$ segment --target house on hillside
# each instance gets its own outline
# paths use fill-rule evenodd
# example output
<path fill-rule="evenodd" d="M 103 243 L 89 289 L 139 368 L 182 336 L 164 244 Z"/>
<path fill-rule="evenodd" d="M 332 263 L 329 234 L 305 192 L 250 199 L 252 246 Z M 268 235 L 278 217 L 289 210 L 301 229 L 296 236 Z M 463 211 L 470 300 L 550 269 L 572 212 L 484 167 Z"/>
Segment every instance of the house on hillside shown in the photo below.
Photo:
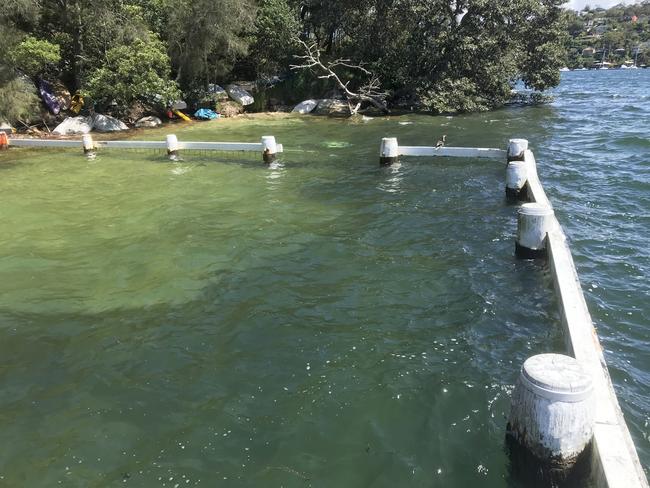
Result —
<path fill-rule="evenodd" d="M 582 56 L 585 57 L 593 57 L 595 53 L 595 49 L 592 47 L 587 47 L 582 50 Z"/>

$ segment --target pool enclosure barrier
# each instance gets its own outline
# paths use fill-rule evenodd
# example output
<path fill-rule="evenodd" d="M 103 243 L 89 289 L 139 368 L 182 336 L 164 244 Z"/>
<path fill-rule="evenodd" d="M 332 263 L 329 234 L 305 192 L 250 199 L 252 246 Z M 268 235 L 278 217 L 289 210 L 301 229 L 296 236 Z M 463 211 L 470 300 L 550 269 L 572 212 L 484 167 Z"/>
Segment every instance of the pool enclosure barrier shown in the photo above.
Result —
<path fill-rule="evenodd" d="M 522 259 L 545 258 L 550 269 L 559 306 L 568 355 L 542 354 L 528 358 L 523 365 L 513 393 L 506 437 L 521 447 L 538 461 L 559 473 L 568 476 L 578 460 L 588 453 L 595 485 L 611 488 L 648 488 L 648 482 L 614 391 L 601 346 L 588 309 L 565 234 L 539 180 L 535 158 L 525 139 L 511 139 L 507 149 L 481 148 L 400 146 L 396 138 L 383 138 L 380 147 L 380 164 L 389 165 L 398 161 L 401 156 L 484 158 L 506 161 L 505 191 L 507 199 L 522 204 L 518 212 L 515 254 Z M 56 140 L 10 139 L 7 145 L 21 147 L 82 147 L 87 157 L 93 157 L 98 148 L 137 149 L 166 149 L 170 159 L 176 160 L 182 150 L 237 151 L 261 153 L 264 163 L 270 164 L 283 149 L 273 136 L 264 136 L 259 143 L 181 142 L 173 135 L 168 135 L 165 141 L 93 141 L 89 134 L 81 140 Z"/>
<path fill-rule="evenodd" d="M 614 391 L 601 346 L 588 309 L 568 244 L 567 239 L 539 180 L 535 158 L 525 139 L 510 139 L 508 149 L 400 146 L 396 138 L 383 138 L 380 147 L 380 165 L 389 165 L 398 161 L 401 156 L 484 158 L 506 160 L 506 196 L 508 200 L 523 203 L 519 209 L 515 254 L 524 259 L 547 258 L 559 305 L 568 355 L 544 354 L 531 357 L 523 365 L 513 393 L 506 436 L 554 474 L 555 480 L 569 477 L 579 458 L 590 457 L 592 483 L 610 488 L 648 488 L 648 483 Z"/>
<path fill-rule="evenodd" d="M 54 140 L 32 139 L 8 139 L 8 147 L 55 148 L 70 148 L 81 147 L 88 158 L 94 158 L 98 150 L 103 148 L 116 149 L 159 149 L 166 150 L 171 161 L 178 160 L 180 152 L 184 150 L 243 152 L 256 152 L 260 154 L 264 162 L 268 164 L 274 161 L 279 153 L 284 151 L 283 145 L 277 143 L 274 136 L 264 136 L 259 143 L 227 142 L 202 142 L 180 141 L 172 134 L 167 135 L 165 141 L 134 141 L 94 140 L 90 134 L 85 134 L 81 140 Z"/>

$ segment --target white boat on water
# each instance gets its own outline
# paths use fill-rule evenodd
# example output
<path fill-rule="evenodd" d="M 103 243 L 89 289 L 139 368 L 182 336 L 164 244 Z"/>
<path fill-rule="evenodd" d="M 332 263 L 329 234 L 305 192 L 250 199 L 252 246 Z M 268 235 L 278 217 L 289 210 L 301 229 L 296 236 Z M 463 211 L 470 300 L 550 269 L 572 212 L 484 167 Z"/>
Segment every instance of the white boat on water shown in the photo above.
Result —
<path fill-rule="evenodd" d="M 571 71 L 568 67 L 564 67 L 559 70 L 561 72 L 566 72 Z"/>

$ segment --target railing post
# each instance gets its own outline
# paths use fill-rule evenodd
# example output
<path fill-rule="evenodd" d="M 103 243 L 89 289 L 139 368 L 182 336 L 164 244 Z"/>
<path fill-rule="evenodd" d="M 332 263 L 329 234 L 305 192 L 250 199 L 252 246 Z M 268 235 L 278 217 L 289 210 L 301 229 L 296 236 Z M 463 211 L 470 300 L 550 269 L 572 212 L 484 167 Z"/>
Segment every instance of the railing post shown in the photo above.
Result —
<path fill-rule="evenodd" d="M 507 151 L 506 184 L 506 197 L 510 200 L 525 200 L 525 188 L 527 180 L 527 165 L 525 161 L 525 153 L 528 148 L 528 141 L 524 139 L 510 139 Z"/>
<path fill-rule="evenodd" d="M 518 225 L 516 243 L 516 256 L 525 259 L 532 259 L 546 256 L 546 245 L 547 235 L 552 229 L 554 221 L 554 212 L 552 208 L 546 205 L 535 203 L 526 203 L 519 209 L 518 216 Z"/>
<path fill-rule="evenodd" d="M 380 152 L 380 165 L 387 166 L 397 162 L 399 159 L 399 146 L 397 138 L 383 138 L 381 143 Z"/>
<path fill-rule="evenodd" d="M 96 148 L 93 140 L 91 134 L 86 134 L 82 136 L 82 141 L 83 149 L 84 153 L 88 159 L 94 159 L 96 156 Z"/>
<path fill-rule="evenodd" d="M 168 156 L 171 161 L 177 161 L 179 158 L 178 154 L 179 148 L 177 137 L 173 134 L 166 135 L 167 152 Z"/>
<path fill-rule="evenodd" d="M 263 136 L 261 140 L 263 151 L 262 155 L 264 164 L 270 164 L 276 160 L 277 154 L 277 145 L 276 140 L 274 136 Z"/>
<path fill-rule="evenodd" d="M 528 150 L 528 140 L 524 139 L 510 139 L 508 147 L 508 162 L 513 161 L 523 161 L 525 156 L 525 151 Z"/>
<path fill-rule="evenodd" d="M 542 472 L 553 480 L 561 480 L 567 477 L 589 445 L 593 437 L 594 424 L 592 398 L 592 378 L 577 360 L 568 356 L 557 354 L 541 354 L 529 358 L 524 362 L 511 399 L 511 408 L 506 435 L 513 458 L 523 461 L 530 459 L 541 466 Z M 529 464 L 522 469 L 536 472 Z"/>

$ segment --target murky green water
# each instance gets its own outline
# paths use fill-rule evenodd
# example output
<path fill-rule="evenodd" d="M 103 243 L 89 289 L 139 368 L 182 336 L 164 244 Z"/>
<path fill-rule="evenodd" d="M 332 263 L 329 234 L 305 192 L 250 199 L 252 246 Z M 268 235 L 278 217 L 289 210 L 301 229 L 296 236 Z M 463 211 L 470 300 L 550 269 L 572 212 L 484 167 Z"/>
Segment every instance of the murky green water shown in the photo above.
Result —
<path fill-rule="evenodd" d="M 556 128 L 573 116 L 560 100 L 553 108 L 508 110 L 454 118 L 411 116 L 358 122 L 298 117 L 228 121 L 173 127 L 180 140 L 258 141 L 261 135 L 274 134 L 287 150 L 279 164 L 269 170 L 257 158 L 186 153 L 184 162 L 172 163 L 154 153 L 104 151 L 90 163 L 77 151 L 14 151 L 0 156 L 0 383 L 0 486 L 108 486 L 341 487 L 518 486 L 510 477 L 503 442 L 510 390 L 522 362 L 533 353 L 562 350 L 562 339 L 548 273 L 542 264 L 514 260 L 515 209 L 503 201 L 504 164 L 490 161 L 405 159 L 399 167 L 387 169 L 377 166 L 380 137 L 397 136 L 403 144 L 431 144 L 445 132 L 451 145 L 503 147 L 508 137 L 526 135 L 538 155 L 541 175 L 578 247 L 576 257 L 590 287 L 588 299 L 613 364 L 613 374 L 643 460 L 647 464 L 648 376 L 646 302 L 631 289 L 628 298 L 607 295 L 628 279 L 623 261 L 619 274 L 600 275 L 604 257 L 616 251 L 623 236 L 616 233 L 609 244 L 592 245 L 583 197 L 578 192 L 580 164 L 562 165 L 570 144 L 554 150 L 567 135 Z M 635 311 L 622 330 L 606 313 L 623 315 Z M 649 256 L 644 248 L 639 261 L 629 260 L 642 276 Z M 164 131 L 139 134 L 138 138 L 162 139 Z"/>

